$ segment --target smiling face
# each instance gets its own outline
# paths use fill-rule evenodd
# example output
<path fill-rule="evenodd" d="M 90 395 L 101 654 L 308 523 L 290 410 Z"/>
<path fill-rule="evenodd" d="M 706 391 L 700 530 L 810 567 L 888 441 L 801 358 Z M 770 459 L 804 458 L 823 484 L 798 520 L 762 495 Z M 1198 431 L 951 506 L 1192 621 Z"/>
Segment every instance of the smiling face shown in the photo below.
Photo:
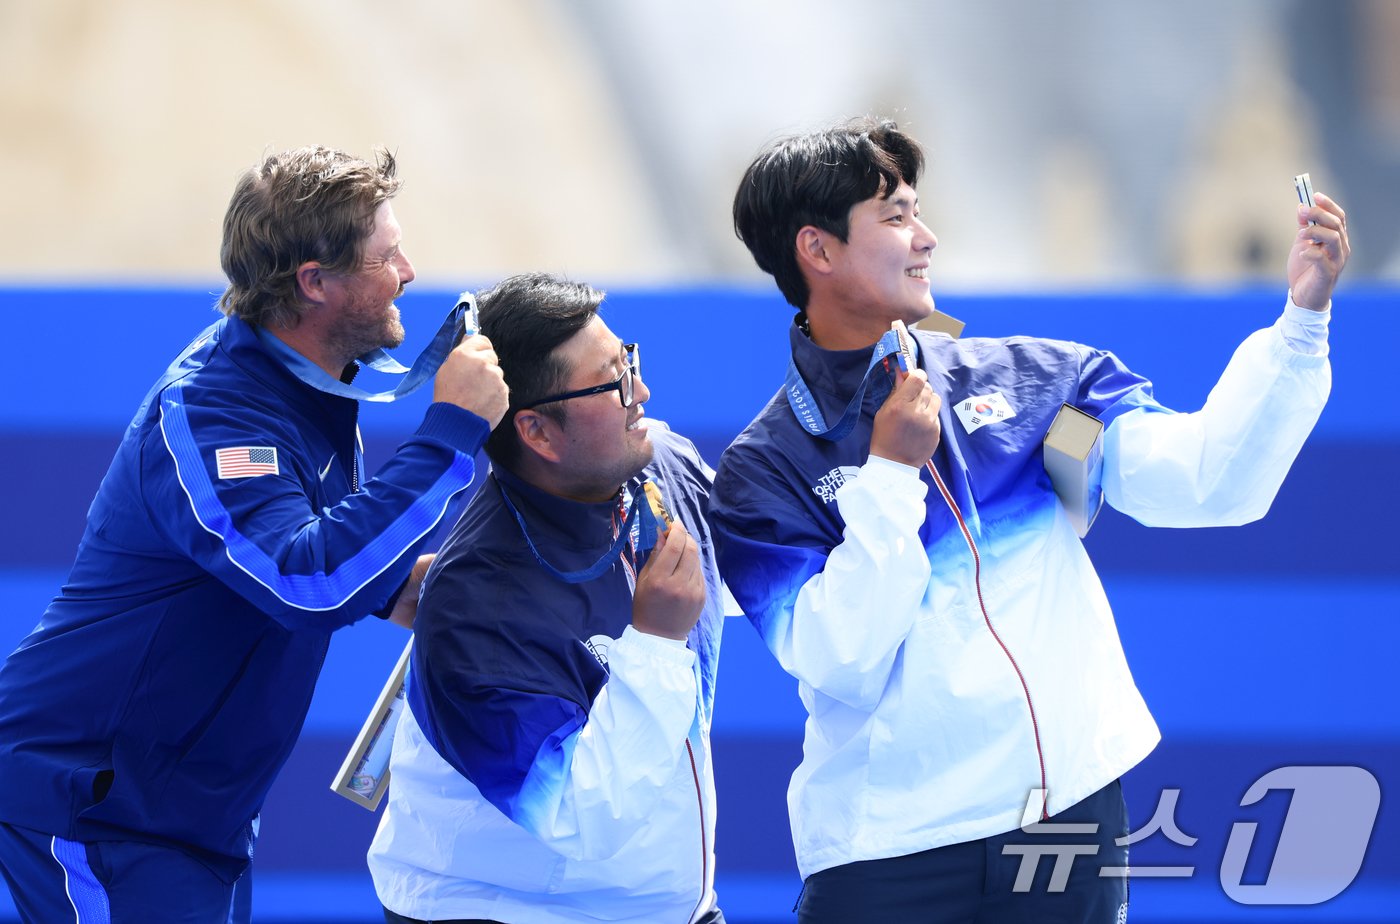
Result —
<path fill-rule="evenodd" d="M 393 348 L 403 343 L 405 333 L 395 301 L 415 276 L 413 267 L 402 250 L 402 233 L 389 203 L 385 202 L 376 209 L 374 230 L 364 245 L 361 266 L 349 274 L 335 274 L 332 283 L 340 304 L 340 316 L 331 333 L 337 354 L 353 358 L 380 347 Z"/>
<path fill-rule="evenodd" d="M 918 196 L 907 183 L 901 183 L 889 198 L 873 197 L 851 207 L 847 238 L 844 242 L 828 232 L 818 232 L 824 260 L 808 273 L 813 293 L 807 309 L 815 341 L 831 349 L 850 349 L 874 344 L 895 319 L 911 325 L 927 316 L 935 309 L 928 278 L 931 253 L 938 240 L 919 218 Z"/>
<path fill-rule="evenodd" d="M 633 404 L 623 409 L 617 389 L 568 400 L 563 422 L 544 417 L 551 430 L 551 443 L 558 458 L 554 468 L 556 493 L 579 501 L 596 502 L 614 497 L 621 485 L 651 462 L 654 450 L 646 429 L 642 404 L 651 396 L 639 374 L 634 384 Z M 580 390 L 614 381 L 623 373 L 625 355 L 621 342 L 596 315 L 584 328 L 555 350 L 555 355 L 569 372 L 559 391 L 563 392 Z"/>

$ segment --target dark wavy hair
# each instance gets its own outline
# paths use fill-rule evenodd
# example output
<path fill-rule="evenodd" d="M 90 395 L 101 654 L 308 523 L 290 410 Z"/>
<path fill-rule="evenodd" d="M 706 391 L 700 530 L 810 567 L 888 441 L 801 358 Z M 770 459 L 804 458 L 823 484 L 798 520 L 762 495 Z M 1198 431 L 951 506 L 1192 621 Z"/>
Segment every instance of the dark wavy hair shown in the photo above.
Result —
<path fill-rule="evenodd" d="M 297 288 L 296 271 L 304 262 L 315 261 L 333 272 L 352 272 L 361 266 L 364 245 L 374 230 L 376 208 L 396 195 L 402 182 L 396 177 L 396 159 L 385 149 L 376 149 L 374 163 L 326 147 L 308 146 L 268 156 L 244 173 L 237 183 L 224 218 L 220 263 L 230 283 L 218 302 L 221 310 L 256 326 L 295 326 L 306 308 Z"/>
<path fill-rule="evenodd" d="M 797 309 L 804 309 L 811 293 L 796 259 L 796 234 L 804 226 L 811 225 L 847 240 L 850 208 L 877 195 L 888 198 L 902 182 L 916 186 L 924 167 L 924 153 L 916 140 L 899 130 L 895 121 L 865 117 L 821 131 L 780 139 L 761 152 L 746 170 L 735 196 L 732 213 L 736 234 L 748 248 L 759 268 L 772 275 L 786 300 Z"/>
<path fill-rule="evenodd" d="M 594 319 L 606 294 L 590 286 L 543 273 L 529 273 L 509 277 L 477 295 L 480 332 L 491 340 L 510 393 L 510 408 L 488 438 L 484 448 L 494 463 L 515 472 L 522 450 L 512 421 L 522 407 L 561 391 L 570 371 L 554 352 Z M 543 405 L 536 410 L 563 423 L 567 416 L 566 402 Z"/>

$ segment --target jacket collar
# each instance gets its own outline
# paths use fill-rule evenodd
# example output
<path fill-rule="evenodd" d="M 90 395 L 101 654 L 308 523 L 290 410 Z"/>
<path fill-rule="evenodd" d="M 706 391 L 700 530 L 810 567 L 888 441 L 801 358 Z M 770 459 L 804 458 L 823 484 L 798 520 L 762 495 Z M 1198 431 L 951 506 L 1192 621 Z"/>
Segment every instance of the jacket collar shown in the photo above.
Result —
<path fill-rule="evenodd" d="M 821 403 L 824 413 L 839 413 L 859 387 L 869 366 L 875 345 L 851 350 L 827 350 L 815 344 L 799 326 L 800 314 L 788 331 L 793 362 L 802 378 Z M 890 377 L 878 369 L 871 371 L 871 382 L 862 405 L 869 409 L 873 400 L 878 408 L 890 391 Z"/>
<path fill-rule="evenodd" d="M 614 539 L 613 524 L 616 514 L 619 526 L 625 513 L 618 514 L 620 496 L 603 502 L 589 503 L 563 498 L 540 489 L 503 468 L 492 465 L 492 474 L 503 491 L 509 492 L 509 500 L 525 520 L 534 541 L 577 550 L 606 549 Z"/>
<path fill-rule="evenodd" d="M 227 316 L 215 325 L 216 334 L 223 350 L 239 367 L 290 399 L 299 401 L 314 400 L 328 401 L 335 405 L 347 403 L 356 404 L 353 400 L 325 393 L 304 382 L 288 368 L 281 358 L 264 342 L 264 336 L 255 328 L 237 316 Z"/>

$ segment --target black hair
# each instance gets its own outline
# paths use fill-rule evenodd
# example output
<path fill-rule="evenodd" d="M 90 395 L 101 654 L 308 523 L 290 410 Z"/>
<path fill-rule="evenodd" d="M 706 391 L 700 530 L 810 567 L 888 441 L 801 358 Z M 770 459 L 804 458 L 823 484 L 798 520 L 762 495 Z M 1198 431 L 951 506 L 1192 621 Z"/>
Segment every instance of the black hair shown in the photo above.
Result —
<path fill-rule="evenodd" d="M 810 293 L 796 258 L 796 235 L 803 226 L 811 225 L 847 240 L 849 212 L 854 205 L 878 195 L 888 199 L 902 182 L 916 186 L 925 164 L 922 148 L 912 137 L 899 131 L 895 121 L 867 117 L 825 130 L 781 139 L 764 150 L 748 167 L 738 187 L 732 208 L 736 234 L 746 245 L 760 269 L 772 275 L 786 300 L 797 309 L 805 309 Z"/>
<path fill-rule="evenodd" d="M 494 463 L 515 471 L 522 450 L 513 423 L 516 413 L 525 406 L 560 391 L 570 372 L 554 352 L 595 318 L 605 293 L 586 285 L 543 273 L 513 275 L 477 295 L 480 332 L 491 340 L 511 396 L 508 411 L 486 440 L 486 452 Z M 537 410 L 562 422 L 568 414 L 564 402 L 542 406 Z"/>

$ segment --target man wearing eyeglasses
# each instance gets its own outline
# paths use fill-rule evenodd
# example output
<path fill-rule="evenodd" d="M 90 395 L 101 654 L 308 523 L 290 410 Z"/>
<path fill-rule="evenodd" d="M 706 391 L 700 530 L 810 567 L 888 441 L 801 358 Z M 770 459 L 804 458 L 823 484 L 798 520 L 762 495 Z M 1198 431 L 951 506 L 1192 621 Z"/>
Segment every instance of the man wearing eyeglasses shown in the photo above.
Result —
<path fill-rule="evenodd" d="M 715 806 L 708 736 L 722 617 L 719 584 L 705 517 L 712 473 L 690 442 L 645 417 L 639 346 L 620 342 L 597 315 L 602 292 L 546 275 L 514 276 L 479 296 L 480 331 L 491 339 L 510 390 L 511 407 L 485 444 L 494 468 L 436 557 L 419 601 L 405 713 L 395 737 L 387 808 L 368 858 L 387 922 L 723 922 L 712 887 Z M 644 483 L 659 488 L 665 508 L 654 508 L 644 499 Z"/>

